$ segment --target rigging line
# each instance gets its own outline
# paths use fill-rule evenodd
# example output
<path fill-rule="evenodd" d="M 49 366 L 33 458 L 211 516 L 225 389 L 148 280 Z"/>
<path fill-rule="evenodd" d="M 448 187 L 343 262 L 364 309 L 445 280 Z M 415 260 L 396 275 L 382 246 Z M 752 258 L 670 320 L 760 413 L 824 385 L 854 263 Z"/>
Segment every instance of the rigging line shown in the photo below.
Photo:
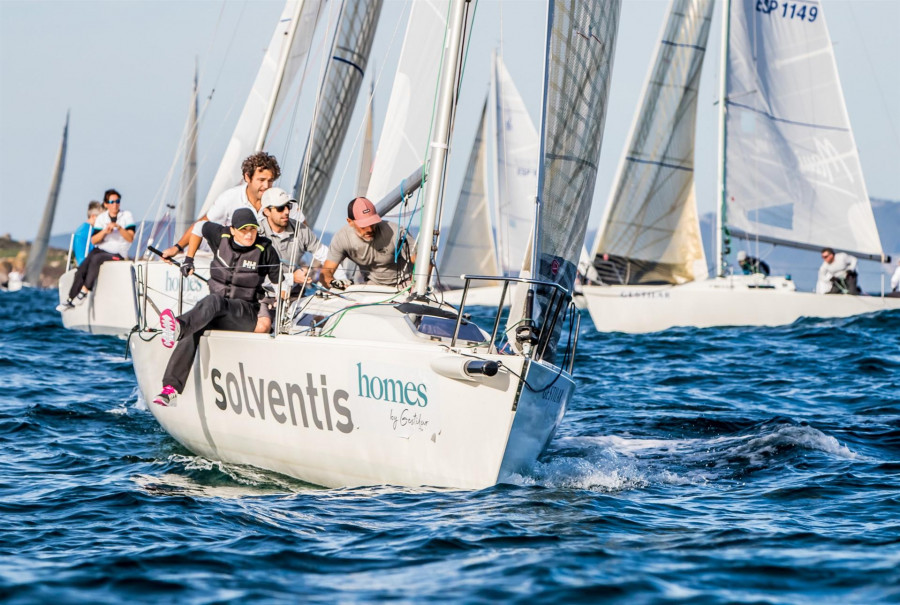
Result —
<path fill-rule="evenodd" d="M 338 21 L 343 9 L 343 1 L 338 9 L 338 20 L 334 19 L 333 11 L 329 10 L 325 33 L 322 39 L 321 59 L 319 75 L 319 85 L 317 86 L 312 120 L 307 141 L 306 149 L 311 151 L 315 133 L 315 126 L 318 122 L 322 100 L 321 96 L 324 90 L 325 80 L 324 76 L 331 53 L 325 51 L 326 45 L 329 49 L 331 45 L 327 32 L 332 31 L 332 24 Z M 300 167 L 303 172 L 303 179 L 298 203 L 301 213 L 304 207 L 308 184 L 309 168 L 311 161 L 311 154 L 308 150 L 300 161 L 305 163 Z M 295 237 L 291 247 L 290 258 L 295 259 L 299 248 L 299 237 Z M 311 53 L 308 52 L 304 69 L 305 75 L 309 62 Z M 335 30 L 333 39 L 337 39 L 338 34 Z M 296 114 L 299 103 L 296 103 L 294 114 Z M 332 8 L 339 3 L 332 3 Z M 293 117 L 291 130 L 293 129 Z"/>
<path fill-rule="evenodd" d="M 325 227 L 328 223 L 337 201 L 338 195 L 341 190 L 350 166 L 350 162 L 345 162 L 339 179 L 336 186 L 332 186 L 335 192 L 332 197 L 323 221 L 321 219 L 321 211 L 319 221 L 322 225 L 319 230 L 318 235 L 319 240 L 322 241 L 325 233 Z M 408 14 L 411 4 L 411 0 L 407 4 L 407 10 L 401 12 L 400 17 L 397 21 L 392 35 L 391 40 L 385 55 L 390 54 L 391 50 L 396 47 L 397 34 L 401 24 L 405 22 L 404 16 Z M 385 62 L 382 62 L 381 69 L 377 71 L 375 83 L 370 92 L 367 101 L 366 107 L 368 108 L 372 103 L 374 96 L 374 92 L 384 73 Z M 353 143 L 353 150 L 357 149 L 360 137 L 365 129 L 365 120 L 362 120 L 357 127 L 356 134 Z"/>
<path fill-rule="evenodd" d="M 875 87 L 878 91 L 878 96 L 882 104 L 884 111 L 895 141 L 900 141 L 897 128 L 893 121 L 892 116 L 886 101 L 886 96 L 882 88 L 880 80 L 876 76 L 877 72 L 874 67 L 874 62 L 873 62 L 866 42 L 867 38 L 861 32 L 855 13 L 853 4 L 850 4 L 849 8 L 854 27 L 858 37 L 862 42 L 863 51 L 875 84 Z"/>

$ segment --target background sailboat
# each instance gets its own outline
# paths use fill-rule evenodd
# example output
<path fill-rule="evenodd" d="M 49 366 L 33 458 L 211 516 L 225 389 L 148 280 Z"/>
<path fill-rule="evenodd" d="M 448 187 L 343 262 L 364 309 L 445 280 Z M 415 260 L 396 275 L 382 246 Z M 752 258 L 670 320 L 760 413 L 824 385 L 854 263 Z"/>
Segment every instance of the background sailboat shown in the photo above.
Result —
<path fill-rule="evenodd" d="M 696 95 L 692 78 L 683 77 L 699 69 L 698 51 L 704 50 L 705 36 L 689 16 L 711 14 L 710 2 L 672 2 L 657 57 L 645 95 L 619 179 L 594 248 L 594 264 L 606 286 L 585 286 L 584 293 L 595 324 L 600 331 L 650 332 L 674 326 L 783 325 L 803 316 L 839 317 L 899 306 L 881 297 L 819 296 L 797 291 L 790 278 L 726 274 L 733 237 L 809 249 L 830 246 L 880 260 L 882 253 L 844 103 L 822 7 L 816 2 L 801 5 L 802 13 L 781 6 L 777 12 L 764 3 L 726 2 L 723 17 L 723 55 L 720 102 L 721 120 L 719 237 L 716 258 L 717 277 L 705 280 L 693 192 L 693 135 L 679 124 L 692 124 L 694 116 L 670 112 L 674 123 L 648 135 L 659 109 L 652 96 L 653 83 L 679 77 L 682 101 Z M 663 137 L 665 146 L 645 146 L 654 137 Z M 682 59 L 668 66 L 671 53 L 681 53 Z M 666 141 L 667 131 L 681 138 Z"/>
<path fill-rule="evenodd" d="M 40 283 L 40 276 L 46 259 L 51 230 L 58 202 L 61 184 L 65 166 L 69 121 L 68 111 L 60 145 L 58 152 L 47 200 L 37 234 L 29 251 L 25 269 L 24 281 L 26 285 L 38 287 Z M 11 290 L 17 289 L 11 277 L 10 283 L 7 287 Z"/>
<path fill-rule="evenodd" d="M 443 292 L 444 301 L 455 303 L 459 301 L 464 280 L 460 279 L 461 274 L 518 276 L 523 265 L 533 224 L 534 192 L 536 188 L 539 145 L 538 135 L 520 95 L 500 56 L 495 53 L 492 57 L 491 83 L 462 187 L 445 243 L 440 272 L 440 283 L 451 290 Z M 471 305 L 497 305 L 502 290 L 497 284 L 489 282 L 474 282 L 466 298 Z M 489 202 L 490 184 L 494 184 L 493 206 Z"/>

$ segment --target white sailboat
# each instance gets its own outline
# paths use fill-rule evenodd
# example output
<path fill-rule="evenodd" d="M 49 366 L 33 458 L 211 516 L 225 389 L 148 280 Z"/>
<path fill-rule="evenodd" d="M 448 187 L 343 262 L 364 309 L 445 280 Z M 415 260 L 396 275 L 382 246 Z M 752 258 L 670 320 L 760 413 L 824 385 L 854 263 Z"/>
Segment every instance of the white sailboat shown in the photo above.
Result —
<path fill-rule="evenodd" d="M 492 57 L 491 82 L 469 163 L 440 264 L 441 284 L 449 289 L 442 294 L 446 302 L 457 305 L 461 299 L 464 280 L 459 277 L 466 273 L 473 274 L 517 276 L 523 266 L 533 223 L 533 196 L 536 191 L 539 138 L 522 99 L 500 56 L 495 53 Z M 474 285 L 467 294 L 468 304 L 492 306 L 498 304 L 503 289 L 499 284 L 486 282 Z M 488 173 L 493 174 L 494 194 L 493 213 L 488 203 Z"/>
<path fill-rule="evenodd" d="M 441 191 L 449 143 L 467 3 L 463 0 L 428 4 L 446 19 L 446 51 L 440 62 L 440 82 L 420 234 L 414 295 L 359 285 L 341 293 L 301 300 L 293 329 L 275 336 L 216 331 L 203 334 L 186 389 L 174 407 L 149 406 L 160 424 L 180 443 L 202 456 L 269 469 L 325 486 L 388 484 L 476 489 L 491 485 L 531 466 L 554 434 L 575 387 L 571 375 L 575 342 L 558 343 L 558 328 L 576 316 L 570 304 L 572 270 L 579 254 L 558 247 L 583 238 L 586 221 L 566 222 L 587 215 L 602 129 L 620 3 L 553 1 L 548 12 L 548 55 L 545 80 L 554 83 L 552 92 L 545 84 L 543 169 L 543 212 L 539 210 L 534 248 L 541 268 L 534 308 L 520 308 L 529 331 L 509 354 L 498 351 L 499 310 L 492 334 L 463 319 L 464 308 L 452 309 L 428 297 Z M 170 353 L 148 333 L 129 341 L 140 389 L 148 401 L 159 390 L 162 373 Z M 416 47 L 424 54 L 445 40 L 443 34 Z M 490 277 L 511 283 L 519 278 Z"/>
<path fill-rule="evenodd" d="M 716 275 L 708 280 L 694 193 L 693 159 L 697 88 L 712 11 L 712 0 L 673 0 L 643 97 L 593 251 L 594 265 L 605 285 L 585 286 L 583 291 L 594 323 L 599 331 L 652 332 L 676 326 L 784 325 L 803 317 L 842 317 L 900 307 L 900 301 L 880 296 L 827 296 L 797 291 L 791 278 L 727 274 L 732 237 L 817 251 L 826 245 L 867 259 L 884 259 L 841 90 L 832 47 L 821 5 L 813 0 L 793 7 L 745 1 L 724 2 L 720 103 L 720 173 Z"/>
<path fill-rule="evenodd" d="M 46 258 L 50 235 L 58 201 L 61 184 L 64 171 L 67 147 L 69 120 L 68 111 L 60 145 L 58 152 L 47 200 L 37 234 L 30 248 L 25 268 L 24 282 L 27 286 L 40 287 L 40 277 Z M 7 287 L 11 292 L 22 288 L 22 281 L 17 282 L 11 274 Z"/>

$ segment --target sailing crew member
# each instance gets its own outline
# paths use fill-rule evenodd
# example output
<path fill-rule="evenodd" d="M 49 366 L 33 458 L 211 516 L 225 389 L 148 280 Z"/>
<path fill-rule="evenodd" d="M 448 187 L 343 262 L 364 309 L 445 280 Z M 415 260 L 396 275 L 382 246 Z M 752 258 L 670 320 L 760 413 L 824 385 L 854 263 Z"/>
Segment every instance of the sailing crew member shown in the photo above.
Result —
<path fill-rule="evenodd" d="M 363 197 L 357 197 L 349 203 L 347 223 L 332 238 L 327 258 L 322 269 L 322 282 L 332 288 L 344 289 L 350 285 L 349 280 L 334 279 L 335 272 L 344 259 L 348 258 L 359 266 L 367 284 L 399 287 L 404 287 L 410 283 L 415 259 L 415 242 L 398 224 L 382 221 L 371 201 Z"/>
<path fill-rule="evenodd" d="M 742 250 L 737 253 L 737 261 L 744 274 L 748 275 L 760 273 L 766 276 L 770 276 L 770 269 L 767 263 L 755 257 L 749 255 L 744 251 Z"/>
<path fill-rule="evenodd" d="M 202 239 L 201 226 L 204 221 L 210 221 L 228 227 L 234 211 L 240 208 L 248 208 L 255 213 L 259 222 L 264 220 L 262 209 L 262 196 L 281 175 L 280 167 L 275 157 L 261 151 L 250 156 L 243 161 L 241 168 L 244 182 L 221 193 L 204 216 L 203 216 L 187 230 L 175 244 L 163 251 L 162 258 L 168 259 L 185 250 L 189 243 L 192 233 Z"/>
<path fill-rule="evenodd" d="M 103 195 L 105 211 L 96 218 L 92 228 L 91 242 L 95 247 L 78 267 L 66 301 L 57 306 L 58 311 L 63 312 L 83 303 L 95 286 L 102 263 L 112 260 L 122 260 L 127 258 L 127 254 L 135 235 L 135 221 L 130 212 L 120 210 L 122 196 L 114 189 L 109 189 Z"/>
<path fill-rule="evenodd" d="M 168 308 L 160 314 L 163 347 L 174 348 L 163 375 L 163 389 L 153 402 L 165 406 L 173 405 L 178 394 L 182 392 L 189 376 L 200 338 L 205 330 L 212 329 L 253 332 L 257 322 L 263 279 L 267 276 L 276 284 L 279 276 L 279 256 L 268 238 L 258 236 L 259 225 L 255 212 L 248 208 L 239 208 L 232 214 L 230 227 L 211 222 L 203 222 L 201 226 L 202 236 L 215 252 L 210 268 L 209 286 L 210 294 L 202 299 L 189 311 L 178 317 Z M 182 274 L 186 277 L 193 273 L 193 257 L 201 242 L 200 236 L 192 234 L 181 268 Z"/>
<path fill-rule="evenodd" d="M 103 212 L 103 204 L 99 201 L 94 200 L 89 202 L 87 212 L 87 220 L 77 228 L 73 235 L 72 248 L 76 261 L 77 265 L 81 265 L 87 255 L 94 247 L 91 241 L 91 237 L 93 234 L 93 226 L 97 216 Z"/>
<path fill-rule="evenodd" d="M 321 243 L 312 230 L 305 222 L 299 222 L 291 218 L 292 210 L 297 201 L 283 189 L 274 187 L 267 190 L 262 196 L 262 206 L 265 220 L 261 222 L 260 234 L 270 239 L 285 269 L 283 274 L 288 275 L 293 268 L 291 276 L 294 287 L 290 293 L 291 299 L 300 295 L 307 280 L 310 267 L 303 265 L 302 260 L 307 252 L 312 253 L 312 268 L 318 268 L 328 255 L 328 247 Z M 276 299 L 271 296 L 265 298 L 260 304 L 260 313 L 255 332 L 266 333 L 270 332 Z M 295 238 L 297 242 L 295 257 L 291 258 Z"/>
<path fill-rule="evenodd" d="M 823 262 L 819 269 L 816 292 L 820 294 L 845 294 L 858 295 L 862 293 L 857 284 L 857 257 L 841 252 L 836 253 L 832 248 L 824 248 L 821 253 Z"/>
<path fill-rule="evenodd" d="M 893 274 L 891 278 L 891 294 L 888 296 L 900 297 L 900 260 L 898 260 L 898 265 Z"/>

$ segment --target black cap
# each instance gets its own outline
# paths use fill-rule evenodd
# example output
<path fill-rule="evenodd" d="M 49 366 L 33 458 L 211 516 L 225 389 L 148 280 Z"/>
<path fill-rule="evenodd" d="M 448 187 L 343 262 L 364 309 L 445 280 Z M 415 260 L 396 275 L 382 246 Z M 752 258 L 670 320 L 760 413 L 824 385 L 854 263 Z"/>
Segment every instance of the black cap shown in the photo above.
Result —
<path fill-rule="evenodd" d="M 233 214 L 231 222 L 231 226 L 239 230 L 251 225 L 258 228 L 259 226 L 256 213 L 248 208 L 238 208 Z"/>

